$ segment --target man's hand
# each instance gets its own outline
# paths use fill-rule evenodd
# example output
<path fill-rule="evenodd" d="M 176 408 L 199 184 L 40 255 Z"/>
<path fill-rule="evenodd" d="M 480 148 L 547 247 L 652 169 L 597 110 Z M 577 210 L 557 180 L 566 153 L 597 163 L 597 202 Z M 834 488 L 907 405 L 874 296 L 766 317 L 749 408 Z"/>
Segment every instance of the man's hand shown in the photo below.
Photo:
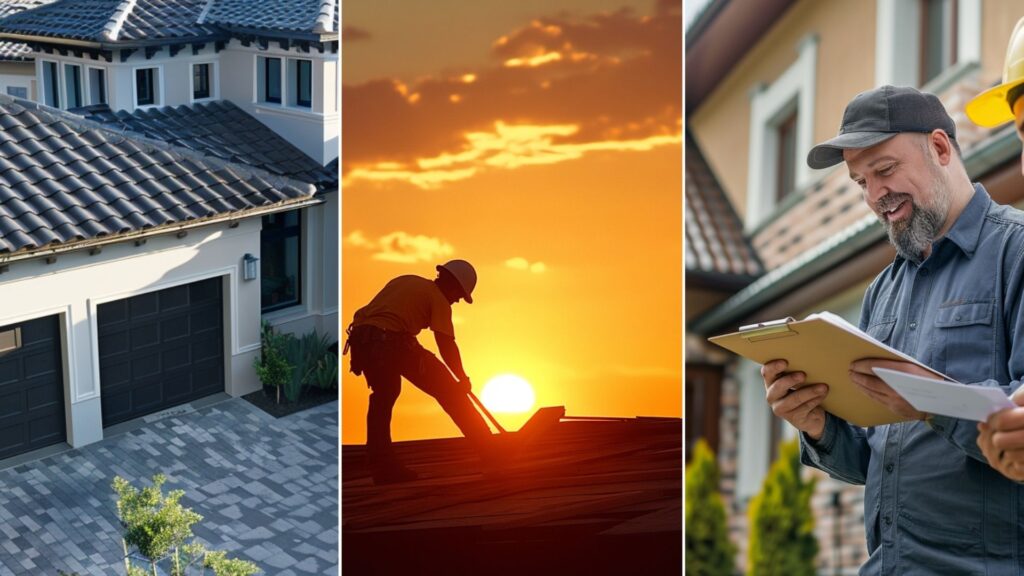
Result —
<path fill-rule="evenodd" d="M 458 381 L 459 387 L 460 392 L 468 394 L 472 391 L 472 384 L 468 376 L 464 376 L 461 380 Z"/>
<path fill-rule="evenodd" d="M 806 377 L 803 372 L 784 373 L 789 362 L 783 360 L 773 360 L 762 366 L 761 372 L 766 388 L 766 399 L 775 415 L 785 420 L 815 440 L 819 440 L 824 432 L 826 416 L 824 410 L 820 405 L 828 393 L 828 386 L 824 384 L 815 384 L 796 389 L 795 387 L 804 383 Z"/>
<path fill-rule="evenodd" d="M 871 398 L 887 407 L 892 412 L 905 418 L 917 420 L 924 420 L 928 414 L 917 410 L 908 402 L 873 372 L 871 368 L 883 368 L 933 378 L 934 374 L 915 364 L 908 362 L 869 358 L 856 361 L 850 364 L 850 380 Z"/>
<path fill-rule="evenodd" d="M 979 447 L 991 466 L 1008 478 L 1019 482 L 1024 480 L 1024 407 L 1006 409 L 989 416 L 988 420 L 978 425 L 979 435 L 977 441 Z M 1012 399 L 1019 406 L 1024 405 L 1024 395 L 1015 394 Z"/>

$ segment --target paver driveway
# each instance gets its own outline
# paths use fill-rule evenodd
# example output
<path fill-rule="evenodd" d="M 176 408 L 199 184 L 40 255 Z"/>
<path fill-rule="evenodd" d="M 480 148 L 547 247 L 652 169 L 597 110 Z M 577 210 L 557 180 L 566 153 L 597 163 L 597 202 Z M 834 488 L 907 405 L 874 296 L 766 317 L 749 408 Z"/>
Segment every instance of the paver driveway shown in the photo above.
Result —
<path fill-rule="evenodd" d="M 123 574 L 120 535 L 111 480 L 117 474 L 138 485 L 160 471 L 168 477 L 163 490 L 184 489 L 183 504 L 205 517 L 195 528 L 195 534 L 209 546 L 256 563 L 268 575 L 338 574 L 338 415 L 338 404 L 333 402 L 276 420 L 242 399 L 234 398 L 206 407 L 163 418 L 98 443 L 0 471 L 0 575 L 56 575 L 58 569 L 93 575 Z"/>

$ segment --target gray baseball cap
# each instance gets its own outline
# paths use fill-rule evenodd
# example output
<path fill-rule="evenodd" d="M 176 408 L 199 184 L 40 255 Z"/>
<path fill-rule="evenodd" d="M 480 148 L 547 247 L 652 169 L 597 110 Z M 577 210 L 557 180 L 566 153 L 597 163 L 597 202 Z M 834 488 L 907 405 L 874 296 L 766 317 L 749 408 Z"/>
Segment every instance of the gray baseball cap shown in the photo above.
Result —
<path fill-rule="evenodd" d="M 896 87 L 887 85 L 856 95 L 846 108 L 838 136 L 817 145 L 808 152 L 807 162 L 810 167 L 816 169 L 827 168 L 843 162 L 843 150 L 867 148 L 873 146 L 904 132 L 930 133 L 936 129 L 942 129 L 955 141 L 956 129 L 955 124 L 938 98 L 933 94 L 921 92 L 911 87 Z"/>

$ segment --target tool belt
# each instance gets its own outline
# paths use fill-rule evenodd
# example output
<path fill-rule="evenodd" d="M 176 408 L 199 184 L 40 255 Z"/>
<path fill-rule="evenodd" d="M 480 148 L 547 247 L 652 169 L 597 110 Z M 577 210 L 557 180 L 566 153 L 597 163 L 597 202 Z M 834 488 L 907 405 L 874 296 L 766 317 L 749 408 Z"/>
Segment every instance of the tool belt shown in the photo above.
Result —
<path fill-rule="evenodd" d="M 413 335 L 406 333 L 386 330 L 370 325 L 364 325 L 356 326 L 350 325 L 346 330 L 348 337 L 343 350 L 343 356 L 351 347 L 350 371 L 357 376 L 361 375 L 367 366 L 385 364 L 399 354 L 403 354 L 423 349 Z"/>

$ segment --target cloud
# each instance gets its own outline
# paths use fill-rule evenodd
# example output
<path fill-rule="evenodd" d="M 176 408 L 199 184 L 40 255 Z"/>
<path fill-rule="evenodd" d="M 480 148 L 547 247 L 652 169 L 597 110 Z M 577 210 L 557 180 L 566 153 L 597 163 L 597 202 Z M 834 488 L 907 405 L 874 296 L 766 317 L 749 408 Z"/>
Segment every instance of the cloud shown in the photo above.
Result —
<path fill-rule="evenodd" d="M 598 151 L 638 151 L 681 143 L 682 63 L 681 14 L 665 2 L 658 2 L 654 16 L 640 16 L 626 10 L 581 18 L 565 16 L 539 18 L 494 40 L 490 50 L 492 65 L 470 70 L 448 70 L 407 84 L 395 79 L 379 79 L 343 87 L 343 172 L 345 182 L 401 180 L 425 189 L 472 177 L 484 171 L 511 169 L 573 160 Z"/>
<path fill-rule="evenodd" d="M 355 230 L 345 237 L 345 244 L 355 248 L 365 249 L 373 252 L 371 258 L 375 260 L 406 264 L 422 262 L 430 262 L 444 260 L 454 252 L 452 245 L 440 239 L 423 235 L 412 235 L 402 231 L 393 232 L 374 240 L 367 238 L 361 230 Z"/>
<path fill-rule="evenodd" d="M 517 270 L 528 271 L 535 274 L 540 274 L 546 272 L 546 265 L 540 261 L 531 263 L 523 257 L 514 257 L 505 261 L 505 266 L 511 269 Z"/>
<path fill-rule="evenodd" d="M 344 25 L 342 30 L 341 37 L 343 42 L 362 41 L 371 39 L 373 37 L 368 30 L 354 26 L 348 25 Z"/>

